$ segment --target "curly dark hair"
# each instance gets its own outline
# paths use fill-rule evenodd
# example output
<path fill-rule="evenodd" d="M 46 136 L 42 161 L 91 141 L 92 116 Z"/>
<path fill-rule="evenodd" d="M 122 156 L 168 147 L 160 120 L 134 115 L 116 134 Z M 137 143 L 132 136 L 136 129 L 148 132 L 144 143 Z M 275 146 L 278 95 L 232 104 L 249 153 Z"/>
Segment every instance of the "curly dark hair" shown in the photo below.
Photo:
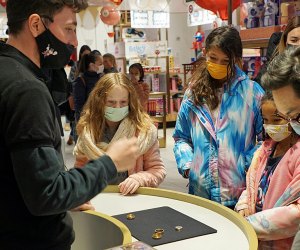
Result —
<path fill-rule="evenodd" d="M 227 55 L 229 60 L 228 68 L 227 81 L 230 88 L 230 81 L 236 76 L 236 71 L 235 64 L 239 64 L 241 62 L 242 54 L 242 44 L 241 39 L 238 32 L 235 28 L 228 26 L 225 26 L 214 29 L 207 37 L 205 42 L 205 46 L 206 52 L 215 47 L 220 49 Z M 211 77 L 207 70 L 206 65 L 206 60 L 203 56 L 203 58 L 199 58 L 197 64 L 199 65 L 192 75 L 191 80 L 191 89 L 193 98 L 196 105 L 203 105 L 205 102 L 211 109 L 215 109 L 218 105 L 220 101 L 217 95 L 216 90 L 219 84 L 219 82 Z"/>
<path fill-rule="evenodd" d="M 51 20 L 55 14 L 59 12 L 66 6 L 72 8 L 75 12 L 79 12 L 82 10 L 86 9 L 88 5 L 87 0 L 27 0 L 7 0 L 7 5 L 6 9 L 8 22 L 7 23 L 9 30 L 9 34 L 18 34 L 23 28 L 24 23 L 28 19 L 30 15 L 35 14 L 49 18 Z"/>

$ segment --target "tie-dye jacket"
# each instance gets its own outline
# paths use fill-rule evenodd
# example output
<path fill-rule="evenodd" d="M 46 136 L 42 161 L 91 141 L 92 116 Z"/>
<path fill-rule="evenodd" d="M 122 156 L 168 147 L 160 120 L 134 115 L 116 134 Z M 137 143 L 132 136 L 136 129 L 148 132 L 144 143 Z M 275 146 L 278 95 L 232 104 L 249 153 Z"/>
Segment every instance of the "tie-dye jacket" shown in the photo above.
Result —
<path fill-rule="evenodd" d="M 179 111 L 173 136 L 175 141 L 174 152 L 179 173 L 183 175 L 186 169 L 190 169 L 189 176 L 189 193 L 212 200 L 227 206 L 234 206 L 240 196 L 246 185 L 245 177 L 255 149 L 257 135 L 261 133 L 262 129 L 262 119 L 260 109 L 261 98 L 265 94 L 260 85 L 252 81 L 237 67 L 237 76 L 230 89 L 224 88 L 219 114 L 214 124 L 212 118 L 206 105 L 198 106 L 195 105 L 188 91 L 186 92 Z"/>
<path fill-rule="evenodd" d="M 255 206 L 259 183 L 261 177 L 267 163 L 268 158 L 271 153 L 275 143 L 274 141 L 270 140 L 265 141 L 259 149 L 255 153 L 251 165 L 247 174 L 247 188 L 242 194 L 234 210 L 239 211 L 244 209 L 248 209 L 250 216 L 246 217 L 254 228 L 259 239 L 259 250 L 265 250 L 269 249 L 276 250 L 287 250 L 291 248 L 294 236 L 298 230 L 300 222 L 300 138 L 297 143 L 285 153 L 275 170 L 270 181 L 269 187 L 264 200 L 263 211 L 256 213 Z"/>

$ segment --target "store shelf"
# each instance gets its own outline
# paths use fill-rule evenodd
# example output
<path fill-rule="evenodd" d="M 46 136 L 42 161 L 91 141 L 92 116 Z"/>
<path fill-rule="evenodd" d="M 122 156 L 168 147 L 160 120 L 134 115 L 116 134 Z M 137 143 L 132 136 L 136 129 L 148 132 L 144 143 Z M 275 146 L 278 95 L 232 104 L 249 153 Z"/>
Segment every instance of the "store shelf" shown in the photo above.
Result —
<path fill-rule="evenodd" d="M 167 114 L 166 118 L 167 122 L 175 122 L 177 118 L 177 112 L 175 112 Z"/>
<path fill-rule="evenodd" d="M 167 119 L 166 121 L 167 112 L 166 103 L 167 93 L 165 92 L 152 92 L 149 94 L 149 98 L 162 98 L 163 102 L 163 107 L 162 114 L 160 115 L 150 116 L 153 122 L 156 123 L 162 123 L 163 135 L 162 137 L 158 135 L 158 139 L 160 148 L 165 148 L 166 146 L 166 125 Z"/>
<path fill-rule="evenodd" d="M 183 95 L 185 91 L 181 90 L 170 90 L 170 95 L 182 94 Z"/>

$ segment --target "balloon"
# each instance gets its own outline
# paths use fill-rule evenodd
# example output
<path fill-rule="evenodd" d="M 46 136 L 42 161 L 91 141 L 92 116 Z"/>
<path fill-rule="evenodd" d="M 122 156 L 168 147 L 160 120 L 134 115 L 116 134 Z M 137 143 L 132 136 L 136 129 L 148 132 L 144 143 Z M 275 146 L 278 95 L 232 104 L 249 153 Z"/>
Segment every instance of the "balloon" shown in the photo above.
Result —
<path fill-rule="evenodd" d="M 6 7 L 6 2 L 8 1 L 4 0 L 0 0 L 0 4 L 1 6 Z"/>
<path fill-rule="evenodd" d="M 110 25 L 116 25 L 120 20 L 120 15 L 118 11 L 113 7 L 111 6 L 105 6 L 101 9 L 100 14 L 100 18 L 103 22 L 104 23 Z"/>
<path fill-rule="evenodd" d="M 107 35 L 112 38 L 113 37 L 114 37 L 115 32 L 107 32 Z"/>
<path fill-rule="evenodd" d="M 110 0 L 111 2 L 118 6 L 122 3 L 123 0 Z"/>
<path fill-rule="evenodd" d="M 228 19 L 228 15 L 227 10 L 228 0 L 195 0 L 195 3 L 201 7 L 201 8 L 209 10 L 213 12 L 217 15 L 219 15 L 222 20 L 226 20 Z M 239 0 L 232 0 L 232 11 L 239 7 L 241 1 Z M 230 15 L 232 14 L 231 12 Z"/>

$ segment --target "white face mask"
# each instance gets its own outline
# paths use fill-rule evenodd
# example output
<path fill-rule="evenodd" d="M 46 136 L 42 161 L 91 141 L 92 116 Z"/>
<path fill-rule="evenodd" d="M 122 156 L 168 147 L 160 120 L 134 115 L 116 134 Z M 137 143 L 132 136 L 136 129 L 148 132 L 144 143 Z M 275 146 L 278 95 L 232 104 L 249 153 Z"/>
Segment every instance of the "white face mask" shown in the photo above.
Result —
<path fill-rule="evenodd" d="M 120 108 L 115 108 L 106 106 L 105 109 L 105 118 L 110 121 L 114 122 L 118 122 L 122 120 L 128 115 L 129 111 L 129 106 L 127 106 Z"/>
<path fill-rule="evenodd" d="M 99 74 L 103 73 L 104 69 L 104 65 L 103 64 L 99 66 L 98 67 L 97 74 Z"/>
<path fill-rule="evenodd" d="M 264 124 L 263 125 L 266 132 L 271 138 L 272 139 L 277 142 L 281 141 L 287 138 L 291 133 L 288 128 L 289 128 L 289 124 L 288 123 L 283 125 Z"/>
<path fill-rule="evenodd" d="M 140 79 L 140 75 L 135 75 L 131 74 L 131 80 L 135 82 L 136 80 L 138 82 Z"/>

